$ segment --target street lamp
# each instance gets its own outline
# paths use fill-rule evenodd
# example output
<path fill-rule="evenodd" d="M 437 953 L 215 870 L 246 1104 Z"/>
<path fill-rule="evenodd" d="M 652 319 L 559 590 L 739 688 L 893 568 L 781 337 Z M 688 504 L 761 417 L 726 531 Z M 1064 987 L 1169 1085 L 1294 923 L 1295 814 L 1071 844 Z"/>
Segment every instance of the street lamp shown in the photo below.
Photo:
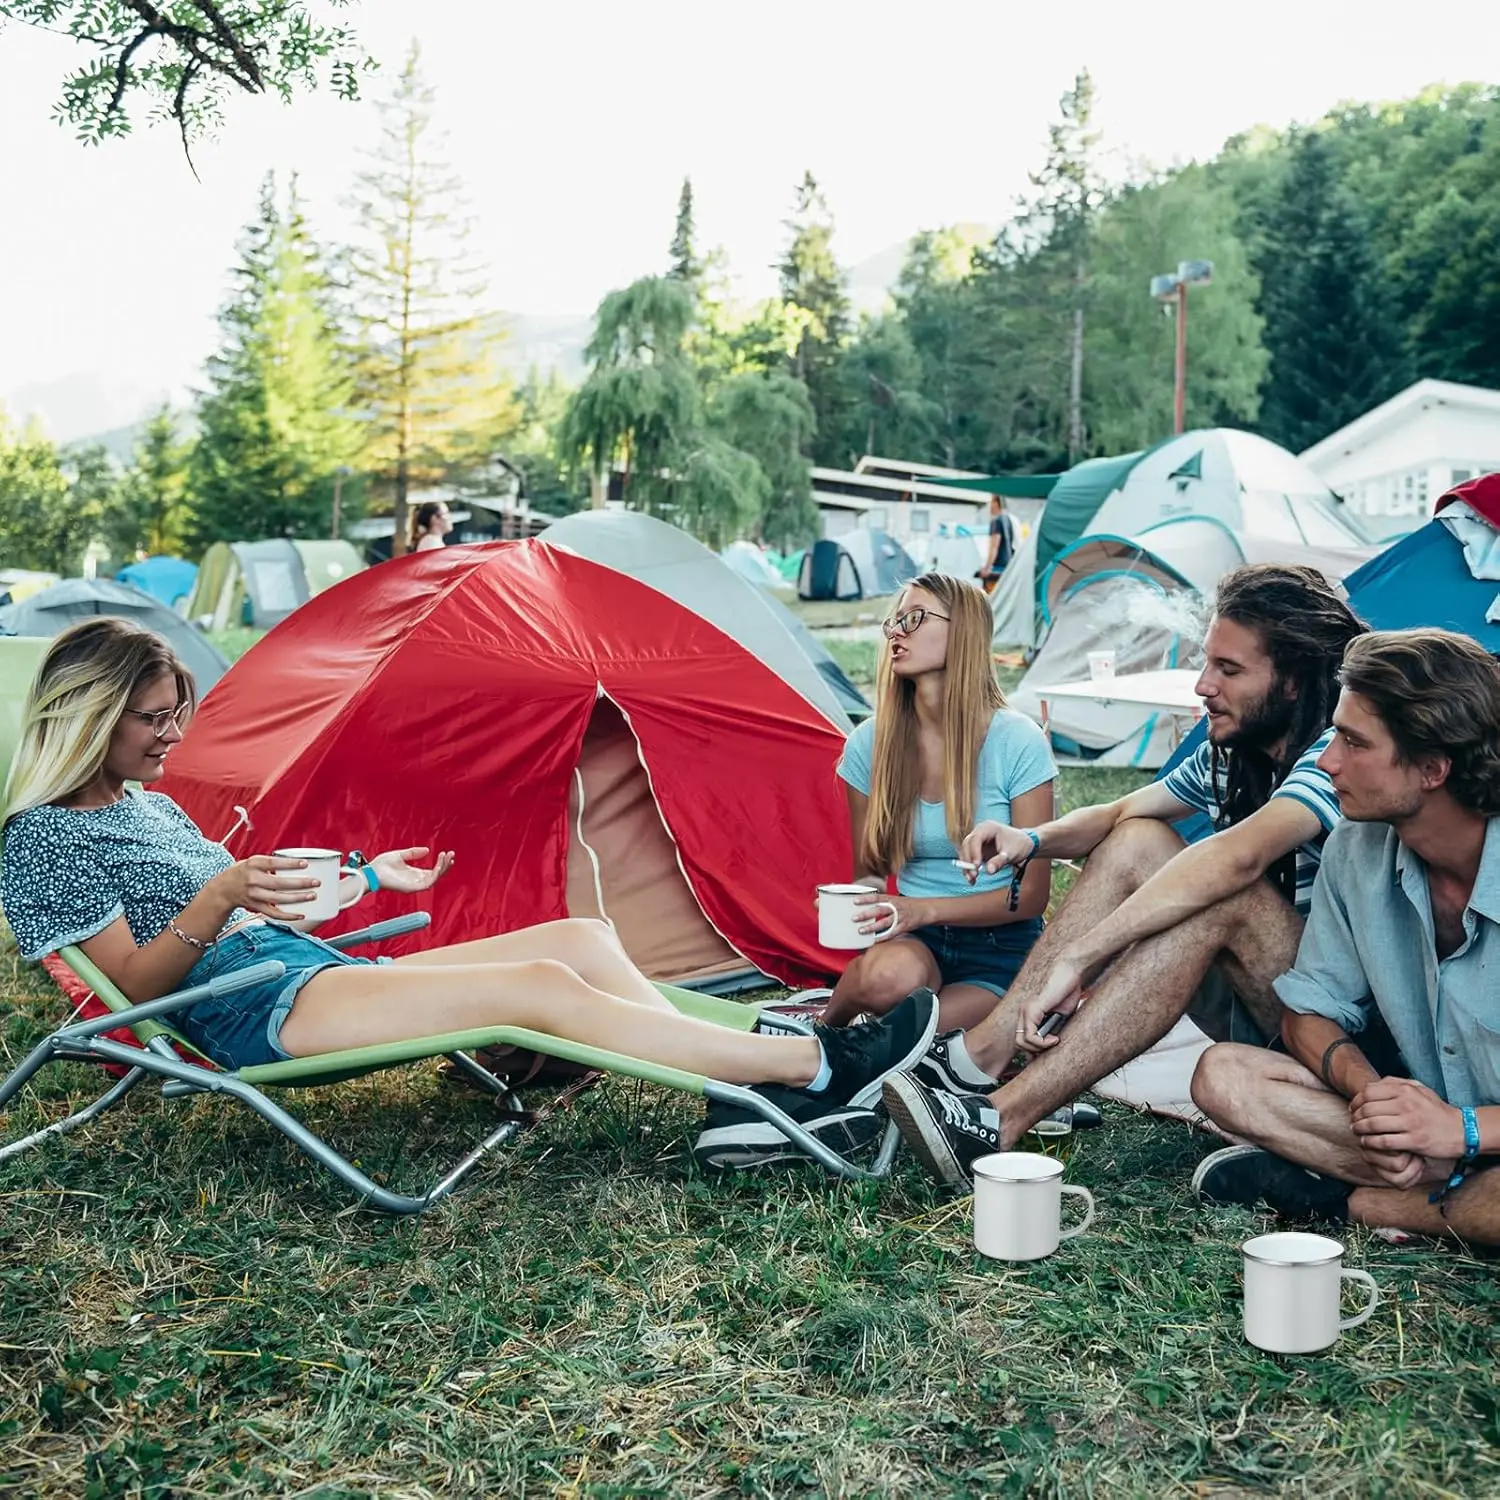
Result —
<path fill-rule="evenodd" d="M 1151 296 L 1163 304 L 1176 304 L 1177 319 L 1174 385 L 1174 434 L 1181 434 L 1185 427 L 1185 390 L 1187 343 L 1187 288 L 1191 285 L 1206 285 L 1212 281 L 1213 263 L 1204 259 L 1179 262 L 1176 272 L 1154 276 L 1150 283 Z"/>
<path fill-rule="evenodd" d="M 341 492 L 344 479 L 353 472 L 349 465 L 339 465 L 335 471 L 332 505 L 332 515 L 331 536 L 334 541 L 341 537 Z"/>

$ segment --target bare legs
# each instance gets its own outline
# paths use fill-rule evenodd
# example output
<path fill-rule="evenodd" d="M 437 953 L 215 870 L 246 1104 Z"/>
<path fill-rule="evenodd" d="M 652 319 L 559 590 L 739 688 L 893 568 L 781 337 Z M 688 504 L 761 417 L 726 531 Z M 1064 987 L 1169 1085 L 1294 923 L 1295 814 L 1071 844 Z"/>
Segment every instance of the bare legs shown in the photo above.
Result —
<path fill-rule="evenodd" d="M 1010 1149 L 1036 1122 L 1154 1044 L 1181 1018 L 1212 963 L 1222 961 L 1264 1025 L 1271 1017 L 1274 999 L 1269 982 L 1292 965 L 1303 924 L 1293 908 L 1263 881 L 1200 912 L 1175 927 L 1134 945 L 1113 963 L 1069 1023 L 1057 1046 L 1033 1058 L 1017 1077 L 990 1096 L 1001 1115 L 1001 1149 Z M 1020 1002 L 1044 984 L 1053 958 L 1066 948 L 1070 938 L 1098 922 L 1183 846 L 1173 831 L 1151 820 L 1129 820 L 1091 856 L 1083 877 L 1028 959 L 1004 1000 L 965 1040 L 971 1057 L 986 1071 L 997 1075 L 1012 1055 Z"/>
<path fill-rule="evenodd" d="M 306 1055 L 453 1031 L 513 1025 L 734 1083 L 778 1082 L 801 1088 L 813 1080 L 822 1062 L 817 1040 L 742 1033 L 685 1017 L 670 1008 L 620 951 L 610 928 L 587 919 L 570 919 L 523 932 L 417 955 L 388 966 L 337 967 L 318 973 L 303 987 L 281 1030 L 281 1044 L 292 1056 Z M 621 981 L 617 989 L 603 987 L 612 977 Z"/>
<path fill-rule="evenodd" d="M 1436 1236 L 1453 1235 L 1473 1243 L 1500 1244 L 1500 1169 L 1481 1171 L 1447 1197 L 1445 1213 L 1428 1201 L 1431 1185 L 1401 1190 L 1387 1186 L 1363 1156 L 1349 1122 L 1348 1103 L 1293 1058 L 1253 1047 L 1219 1043 L 1204 1053 L 1193 1078 L 1193 1099 L 1215 1123 L 1241 1137 L 1324 1175 L 1352 1184 L 1348 1210 L 1352 1220 L 1373 1227 L 1393 1227 Z"/>

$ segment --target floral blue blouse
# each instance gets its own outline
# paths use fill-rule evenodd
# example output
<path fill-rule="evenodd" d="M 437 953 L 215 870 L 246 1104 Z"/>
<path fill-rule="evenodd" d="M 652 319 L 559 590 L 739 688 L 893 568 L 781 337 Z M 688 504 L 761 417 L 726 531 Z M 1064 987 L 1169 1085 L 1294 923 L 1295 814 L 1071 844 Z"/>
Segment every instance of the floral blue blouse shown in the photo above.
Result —
<path fill-rule="evenodd" d="M 153 940 L 187 906 L 207 881 L 234 861 L 223 845 L 208 841 L 188 816 L 166 795 L 138 790 L 103 808 L 71 809 L 46 804 L 21 812 L 5 826 L 0 857 L 0 901 L 23 958 L 34 959 L 95 936 L 123 914 L 138 946 Z M 228 920 L 235 922 L 249 914 L 238 908 Z"/>

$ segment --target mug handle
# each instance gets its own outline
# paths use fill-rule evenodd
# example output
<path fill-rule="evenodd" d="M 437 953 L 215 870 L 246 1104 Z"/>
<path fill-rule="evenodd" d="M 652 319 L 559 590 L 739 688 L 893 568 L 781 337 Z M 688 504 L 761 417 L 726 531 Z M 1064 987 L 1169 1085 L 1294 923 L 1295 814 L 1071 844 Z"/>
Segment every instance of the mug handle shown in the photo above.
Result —
<path fill-rule="evenodd" d="M 1085 1216 L 1079 1224 L 1059 1233 L 1059 1240 L 1067 1240 L 1080 1234 L 1092 1223 L 1095 1216 L 1095 1201 L 1087 1188 L 1064 1183 L 1059 1189 L 1062 1194 L 1070 1194 L 1083 1198 L 1087 1205 Z"/>
<path fill-rule="evenodd" d="M 1380 1300 L 1378 1285 L 1370 1274 L 1364 1270 L 1351 1268 L 1340 1270 L 1341 1280 L 1361 1282 L 1369 1287 L 1369 1299 L 1364 1308 L 1351 1318 L 1339 1320 L 1338 1327 L 1341 1332 L 1365 1323 L 1373 1314 Z"/>
<path fill-rule="evenodd" d="M 347 910 L 361 900 L 366 891 L 358 891 L 347 901 L 339 901 L 339 912 Z M 341 866 L 339 871 L 340 875 L 360 875 L 358 867 Z"/>
<path fill-rule="evenodd" d="M 865 910 L 875 911 L 888 910 L 892 914 L 893 922 L 893 927 L 883 932 L 875 934 L 873 941 L 878 942 L 883 941 L 895 935 L 894 924 L 899 918 L 898 909 L 893 903 L 882 901 Z"/>

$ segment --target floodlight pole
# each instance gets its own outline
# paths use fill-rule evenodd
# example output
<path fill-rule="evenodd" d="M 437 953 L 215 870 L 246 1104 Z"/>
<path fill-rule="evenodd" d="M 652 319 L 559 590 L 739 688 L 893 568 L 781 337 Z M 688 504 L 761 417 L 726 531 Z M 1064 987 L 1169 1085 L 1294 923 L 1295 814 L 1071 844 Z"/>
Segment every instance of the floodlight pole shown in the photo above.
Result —
<path fill-rule="evenodd" d="M 1186 280 L 1179 280 L 1177 287 L 1177 312 L 1174 397 L 1174 434 L 1179 435 L 1185 431 L 1185 405 L 1187 349 L 1188 286 Z"/>

